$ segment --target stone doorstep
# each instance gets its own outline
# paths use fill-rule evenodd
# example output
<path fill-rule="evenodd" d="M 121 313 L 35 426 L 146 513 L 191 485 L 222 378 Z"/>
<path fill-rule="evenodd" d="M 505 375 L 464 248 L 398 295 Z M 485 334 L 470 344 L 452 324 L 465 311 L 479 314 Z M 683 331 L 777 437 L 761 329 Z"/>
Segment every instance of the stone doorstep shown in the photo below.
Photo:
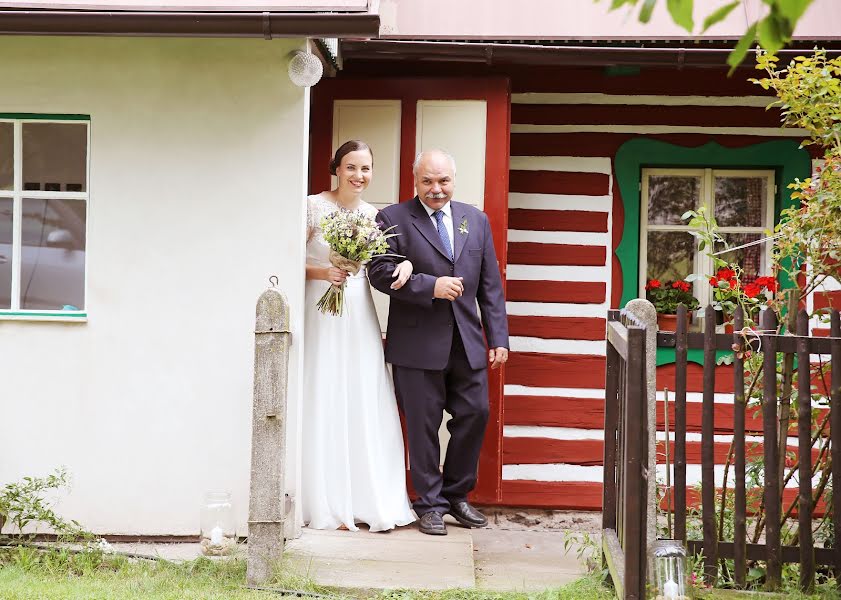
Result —
<path fill-rule="evenodd" d="M 564 549 L 564 533 L 557 531 L 517 531 L 493 529 L 472 530 L 473 543 L 475 547 L 476 581 L 477 588 L 492 591 L 538 592 L 562 586 L 583 576 L 587 571 L 577 559 L 575 547 L 567 554 Z"/>
<path fill-rule="evenodd" d="M 472 537 L 469 530 L 450 523 L 447 536 L 428 536 L 420 533 L 415 526 L 408 526 L 386 533 L 335 531 L 323 531 L 304 529 L 300 538 L 288 542 L 284 560 L 301 574 L 321 585 L 340 588 L 392 589 L 396 588 L 433 590 L 475 587 L 475 569 Z"/>

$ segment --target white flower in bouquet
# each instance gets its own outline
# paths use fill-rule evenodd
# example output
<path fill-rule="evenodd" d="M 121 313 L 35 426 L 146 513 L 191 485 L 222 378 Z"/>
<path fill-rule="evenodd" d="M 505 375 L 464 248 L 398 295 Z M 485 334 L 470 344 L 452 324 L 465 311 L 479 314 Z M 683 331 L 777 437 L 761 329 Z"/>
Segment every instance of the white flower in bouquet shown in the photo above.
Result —
<path fill-rule="evenodd" d="M 329 259 L 332 265 L 353 275 L 357 274 L 363 265 L 376 255 L 385 255 L 389 249 L 387 239 L 398 234 L 388 233 L 392 228 L 382 230 L 374 219 L 358 211 L 350 211 L 346 209 L 339 209 L 324 218 L 321 223 L 322 234 L 330 249 Z M 345 282 L 340 285 L 332 285 L 317 303 L 318 310 L 326 314 L 341 315 L 343 311 Z"/>

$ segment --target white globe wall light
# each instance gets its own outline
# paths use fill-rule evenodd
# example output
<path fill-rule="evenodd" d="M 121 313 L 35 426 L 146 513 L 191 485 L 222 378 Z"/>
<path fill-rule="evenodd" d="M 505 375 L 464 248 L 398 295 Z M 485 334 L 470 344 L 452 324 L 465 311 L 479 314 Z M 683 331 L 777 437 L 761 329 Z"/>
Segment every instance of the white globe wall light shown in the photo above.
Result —
<path fill-rule="evenodd" d="M 318 57 L 307 51 L 297 50 L 292 53 L 288 67 L 288 75 L 293 84 L 300 87 L 311 87 L 320 81 L 323 74 L 323 66 Z"/>

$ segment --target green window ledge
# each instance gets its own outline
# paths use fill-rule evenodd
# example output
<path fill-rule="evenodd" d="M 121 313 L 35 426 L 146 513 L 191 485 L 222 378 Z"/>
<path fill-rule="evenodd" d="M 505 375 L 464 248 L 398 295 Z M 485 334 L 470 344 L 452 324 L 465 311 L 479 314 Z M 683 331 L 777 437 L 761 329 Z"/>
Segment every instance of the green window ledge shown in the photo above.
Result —
<path fill-rule="evenodd" d="M 656 351 L 656 366 L 668 365 L 675 362 L 675 348 L 658 347 Z M 703 366 L 704 362 L 703 357 L 704 349 L 687 349 L 687 362 L 691 362 Z M 716 351 L 715 358 L 717 362 L 721 357 L 732 355 L 732 352 L 724 351 Z"/>
<path fill-rule="evenodd" d="M 16 320 L 23 321 L 27 320 L 36 321 L 50 321 L 73 322 L 85 322 L 88 316 L 86 312 L 38 311 L 18 311 L 0 310 L 0 321 L 5 320 Z"/>

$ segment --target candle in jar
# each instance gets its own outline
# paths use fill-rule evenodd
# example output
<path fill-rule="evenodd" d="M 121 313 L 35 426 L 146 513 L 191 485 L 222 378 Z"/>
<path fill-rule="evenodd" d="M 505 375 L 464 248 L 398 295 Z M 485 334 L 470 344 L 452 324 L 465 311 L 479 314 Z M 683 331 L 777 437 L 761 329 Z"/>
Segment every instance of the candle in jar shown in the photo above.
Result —
<path fill-rule="evenodd" d="M 222 545 L 223 539 L 223 529 L 217 525 L 211 530 L 210 537 L 210 541 L 212 545 Z"/>
<path fill-rule="evenodd" d="M 676 582 L 672 580 L 667 580 L 663 586 L 663 596 L 669 600 L 673 600 L 678 598 L 679 590 L 678 586 Z"/>

